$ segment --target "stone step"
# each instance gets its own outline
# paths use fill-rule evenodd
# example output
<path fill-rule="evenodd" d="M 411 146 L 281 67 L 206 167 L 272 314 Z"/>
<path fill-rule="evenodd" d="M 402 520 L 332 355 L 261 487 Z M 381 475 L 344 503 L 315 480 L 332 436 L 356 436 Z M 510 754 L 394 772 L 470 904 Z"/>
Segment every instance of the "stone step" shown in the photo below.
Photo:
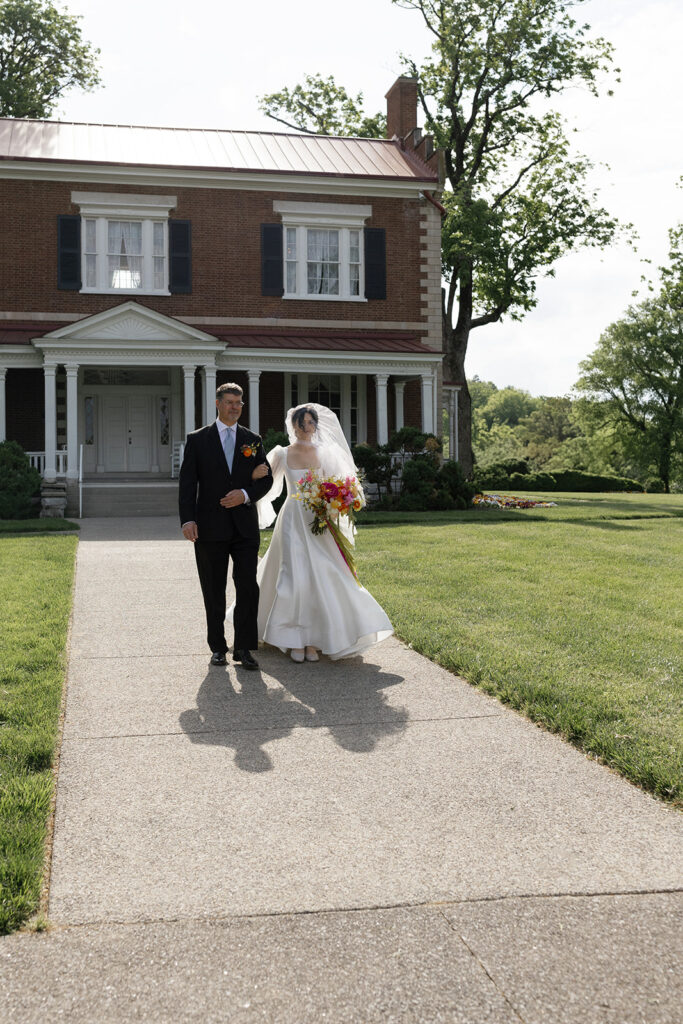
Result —
<path fill-rule="evenodd" d="M 140 484 L 138 485 L 85 485 L 83 489 L 83 517 L 109 517 L 178 515 L 178 484 Z"/>

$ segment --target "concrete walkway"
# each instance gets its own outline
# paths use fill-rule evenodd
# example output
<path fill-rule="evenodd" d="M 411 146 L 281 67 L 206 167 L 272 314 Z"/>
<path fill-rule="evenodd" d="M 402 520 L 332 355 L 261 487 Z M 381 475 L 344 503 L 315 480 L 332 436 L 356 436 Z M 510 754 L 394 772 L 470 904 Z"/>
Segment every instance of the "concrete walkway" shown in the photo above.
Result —
<path fill-rule="evenodd" d="M 296 665 L 276 650 L 260 650 L 261 673 L 208 667 L 201 600 L 191 546 L 181 539 L 174 519 L 84 520 L 79 547 L 66 714 L 59 780 L 47 935 L 19 934 L 0 940 L 0 1018 L 20 1024 L 58 1019 L 74 1022 L 466 1022 L 470 1024 L 673 1024 L 681 1019 L 682 818 L 617 776 L 392 639 L 351 661 Z"/>

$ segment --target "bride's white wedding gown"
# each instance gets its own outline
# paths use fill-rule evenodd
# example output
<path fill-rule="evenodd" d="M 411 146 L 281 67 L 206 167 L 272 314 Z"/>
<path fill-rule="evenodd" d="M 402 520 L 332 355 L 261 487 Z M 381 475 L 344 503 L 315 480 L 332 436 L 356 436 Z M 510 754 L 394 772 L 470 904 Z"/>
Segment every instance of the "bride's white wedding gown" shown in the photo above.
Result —
<path fill-rule="evenodd" d="M 306 470 L 289 468 L 286 448 L 278 446 L 267 455 L 273 471 L 274 483 L 268 497 L 271 502 L 281 493 L 283 478 L 287 485 L 287 497 L 278 515 L 269 549 L 259 564 L 257 577 L 260 590 L 258 621 L 259 639 L 284 650 L 314 646 L 333 660 L 356 654 L 391 635 L 393 630 L 386 614 L 368 591 L 357 583 L 328 530 L 317 536 L 311 532 L 312 515 L 295 496 L 298 483 Z M 322 452 L 321 470 L 325 476 L 335 475 L 335 466 L 326 466 Z"/>

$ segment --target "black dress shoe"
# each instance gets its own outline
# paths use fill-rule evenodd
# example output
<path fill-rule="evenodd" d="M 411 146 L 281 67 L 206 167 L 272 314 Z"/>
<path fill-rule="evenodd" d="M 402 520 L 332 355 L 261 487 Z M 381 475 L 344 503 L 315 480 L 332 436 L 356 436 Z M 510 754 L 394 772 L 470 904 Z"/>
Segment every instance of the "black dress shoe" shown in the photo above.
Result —
<path fill-rule="evenodd" d="M 226 652 L 213 652 L 210 661 L 210 665 L 226 665 Z"/>
<path fill-rule="evenodd" d="M 254 670 L 258 668 L 258 663 L 249 650 L 245 649 L 235 649 L 233 653 L 233 661 L 241 663 L 243 667 L 250 670 Z"/>

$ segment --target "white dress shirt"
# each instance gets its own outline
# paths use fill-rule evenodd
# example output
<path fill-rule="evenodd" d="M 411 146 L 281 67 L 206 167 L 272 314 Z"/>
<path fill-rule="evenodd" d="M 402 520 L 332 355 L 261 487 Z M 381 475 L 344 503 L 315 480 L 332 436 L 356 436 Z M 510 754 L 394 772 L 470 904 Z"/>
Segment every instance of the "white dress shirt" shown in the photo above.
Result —
<path fill-rule="evenodd" d="M 222 448 L 225 450 L 225 433 L 230 429 L 233 434 L 233 466 L 237 451 L 236 446 L 236 430 L 237 424 L 231 425 L 225 424 L 217 417 L 216 423 Z M 245 500 L 244 503 L 246 505 L 250 504 L 250 499 L 245 489 L 241 488 Z M 183 523 L 181 529 L 188 525 L 193 521 L 188 521 L 187 523 Z"/>

